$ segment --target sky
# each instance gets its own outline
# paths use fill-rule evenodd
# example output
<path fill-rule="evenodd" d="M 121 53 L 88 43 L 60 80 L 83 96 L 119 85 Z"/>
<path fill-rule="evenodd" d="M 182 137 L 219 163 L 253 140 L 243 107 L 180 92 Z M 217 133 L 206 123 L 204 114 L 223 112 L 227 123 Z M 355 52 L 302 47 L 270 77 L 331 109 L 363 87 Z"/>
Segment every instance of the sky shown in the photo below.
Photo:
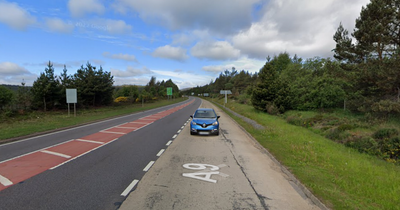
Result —
<path fill-rule="evenodd" d="M 332 50 L 335 46 L 333 36 L 340 23 L 350 32 L 354 30 L 355 20 L 360 14 L 361 8 L 369 3 L 369 0 L 216 0 L 45 0 L 22 0 L 16 1 L 0 0 L 0 84 L 20 85 L 23 81 L 30 87 L 44 69 L 49 61 L 53 63 L 56 75 L 60 75 L 65 65 L 68 74 L 73 75 L 83 65 L 89 63 L 112 74 L 114 78 L 114 85 L 146 85 L 153 75 L 158 81 L 171 79 L 181 89 L 206 85 L 219 76 L 221 72 L 234 68 L 239 71 L 258 72 L 266 62 L 266 57 L 286 52 L 292 56 L 296 55 L 304 59 L 316 57 L 327 58 L 333 56 Z"/>

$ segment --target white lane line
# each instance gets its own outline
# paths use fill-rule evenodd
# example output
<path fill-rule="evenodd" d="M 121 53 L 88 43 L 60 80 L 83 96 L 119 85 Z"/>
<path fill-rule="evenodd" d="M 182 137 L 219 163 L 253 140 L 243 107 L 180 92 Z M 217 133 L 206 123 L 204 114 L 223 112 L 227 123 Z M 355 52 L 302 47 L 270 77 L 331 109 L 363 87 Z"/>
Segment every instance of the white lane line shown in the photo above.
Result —
<path fill-rule="evenodd" d="M 171 140 L 167 142 L 166 146 L 169 146 L 172 142 L 172 140 Z"/>
<path fill-rule="evenodd" d="M 125 196 L 124 197 L 128 195 L 130 191 L 134 188 L 139 181 L 140 180 L 135 180 L 137 179 L 133 180 L 127 188 L 122 192 L 121 196 Z"/>
<path fill-rule="evenodd" d="M 177 136 L 177 134 L 176 134 L 171 138 L 175 139 Z"/>
<path fill-rule="evenodd" d="M 104 130 L 99 132 L 106 133 L 119 134 L 121 134 L 124 135 L 128 133 L 118 132 L 107 131 Z"/>
<path fill-rule="evenodd" d="M 181 129 L 184 129 L 184 126 L 182 126 Z"/>
<path fill-rule="evenodd" d="M 166 149 L 161 149 L 157 155 L 156 156 L 160 157 L 163 153 L 165 150 Z"/>
<path fill-rule="evenodd" d="M 76 141 L 86 142 L 90 143 L 103 144 L 105 143 L 103 142 L 90 140 L 80 139 L 76 139 Z"/>
<path fill-rule="evenodd" d="M 152 165 L 156 162 L 154 161 L 150 161 L 150 163 L 142 170 L 146 172 L 152 167 Z"/>
<path fill-rule="evenodd" d="M 101 145 L 90 150 L 79 155 L 64 162 L 58 165 L 51 168 L 49 169 L 51 170 L 55 169 L 69 162 L 78 158 L 95 150 L 100 148 L 117 140 L 119 139 L 117 138 Z"/>
<path fill-rule="evenodd" d="M 62 144 L 67 143 L 71 141 L 74 141 L 72 140 L 74 139 L 63 142 L 60 143 L 55 145 L 52 145 L 48 147 L 37 150 L 21 155 L 15 157 L 2 161 L 0 161 L 0 164 L 5 162 L 9 161 L 25 156 L 38 152 L 42 150 L 46 150 L 46 149 L 54 147 Z"/>
<path fill-rule="evenodd" d="M 0 183 L 4 186 L 9 186 L 13 184 L 10 180 L 5 177 L 1 175 L 0 176 Z"/>
<path fill-rule="evenodd" d="M 45 150 L 44 150 L 40 151 L 40 152 L 49 154 L 61 157 L 67 158 L 67 159 L 71 158 L 71 156 L 64 154 L 56 152 Z"/>
<path fill-rule="evenodd" d="M 137 129 L 137 127 L 119 127 L 117 128 L 128 129 Z"/>
<path fill-rule="evenodd" d="M 183 130 L 178 130 L 177 132 L 178 134 Z"/>

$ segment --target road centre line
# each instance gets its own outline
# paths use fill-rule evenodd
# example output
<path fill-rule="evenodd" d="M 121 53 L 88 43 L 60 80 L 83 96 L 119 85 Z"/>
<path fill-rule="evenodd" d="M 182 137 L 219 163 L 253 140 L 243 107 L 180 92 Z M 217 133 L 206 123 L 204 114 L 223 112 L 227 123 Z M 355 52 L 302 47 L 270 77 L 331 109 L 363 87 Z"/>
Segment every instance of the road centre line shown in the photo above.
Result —
<path fill-rule="evenodd" d="M 0 184 L 2 184 L 4 186 L 9 186 L 13 184 L 14 183 L 10 181 L 10 180 L 5 177 L 1 175 L 0 176 Z"/>
<path fill-rule="evenodd" d="M 164 153 L 165 149 L 161 149 L 157 155 L 155 156 L 159 157 Z"/>
<path fill-rule="evenodd" d="M 124 197 L 128 195 L 130 191 L 134 188 L 139 181 L 140 180 L 135 180 L 137 179 L 133 180 L 130 184 L 121 194 L 121 196 L 125 196 Z"/>
<path fill-rule="evenodd" d="M 152 167 L 152 165 L 156 162 L 154 161 L 150 161 L 148 165 L 142 170 L 146 172 Z"/>
<path fill-rule="evenodd" d="M 64 154 L 56 152 L 45 150 L 44 150 L 40 151 L 40 152 L 53 155 L 66 158 L 68 159 L 72 157 L 71 156 Z"/>
<path fill-rule="evenodd" d="M 58 167 L 63 165 L 82 156 L 84 156 L 84 155 L 89 153 L 97 149 L 102 147 L 115 141 L 119 139 L 117 138 L 113 140 L 112 140 L 101 145 L 92 149 L 81 154 L 64 162 L 49 169 L 52 170 L 58 168 Z"/>
<path fill-rule="evenodd" d="M 100 144 L 104 144 L 104 142 L 90 140 L 80 139 L 76 139 L 74 140 L 84 142 L 93 143 Z"/>

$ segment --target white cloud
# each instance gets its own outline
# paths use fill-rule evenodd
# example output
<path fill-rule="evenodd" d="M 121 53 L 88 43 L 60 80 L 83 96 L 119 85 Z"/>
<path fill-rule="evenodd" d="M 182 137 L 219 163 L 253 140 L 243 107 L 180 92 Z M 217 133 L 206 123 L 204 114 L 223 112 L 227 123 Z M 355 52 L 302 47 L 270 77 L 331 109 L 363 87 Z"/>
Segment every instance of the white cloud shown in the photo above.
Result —
<path fill-rule="evenodd" d="M 239 72 L 242 70 L 247 71 L 251 73 L 259 72 L 259 71 L 263 66 L 265 63 L 265 61 L 263 61 L 256 59 L 252 59 L 245 57 L 243 57 L 239 59 L 231 62 L 224 62 L 224 63 L 220 65 L 216 65 L 204 66 L 203 65 L 202 70 L 216 74 L 218 74 L 225 71 L 226 70 L 230 71 L 233 67 Z"/>
<path fill-rule="evenodd" d="M 133 55 L 118 53 L 120 54 L 111 54 L 108 52 L 104 52 L 103 55 L 105 57 L 113 59 L 118 59 L 122 60 L 138 62 L 135 56 Z"/>
<path fill-rule="evenodd" d="M 276 0 L 271 0 L 263 9 L 264 15 L 259 22 L 254 22 L 249 29 L 242 31 L 233 37 L 232 40 L 234 47 L 240 49 L 242 53 L 254 58 L 264 59 L 269 55 L 273 56 L 286 51 L 292 55 L 296 54 L 301 57 L 312 57 L 317 56 L 324 57 L 328 57 L 332 55 L 331 51 L 334 47 L 333 36 L 340 22 L 346 22 L 345 26 L 352 22 L 354 23 L 355 19 L 359 16 L 362 6 L 367 4 L 370 0 L 344 1 L 331 0 L 321 1 L 304 1 L 288 0 L 284 1 Z"/>
<path fill-rule="evenodd" d="M 17 64 L 10 62 L 4 62 L 0 63 L 0 75 L 6 76 L 15 75 L 26 74 L 30 74 L 30 72 L 23 67 L 22 67 Z"/>
<path fill-rule="evenodd" d="M 156 75 L 157 80 L 166 80 L 170 79 L 181 89 L 190 87 L 203 86 L 204 84 L 208 84 L 214 78 L 213 76 L 203 75 L 193 72 L 174 71 L 162 70 L 151 70 L 158 75 Z"/>
<path fill-rule="evenodd" d="M 36 23 L 36 18 L 32 16 L 24 9 L 18 6 L 19 5 L 15 3 L 11 3 L 4 1 L 0 1 L 0 22 L 4 23 L 12 28 L 19 30 L 25 30 L 28 26 Z"/>
<path fill-rule="evenodd" d="M 225 41 L 218 41 L 216 42 L 200 42 L 195 45 L 191 50 L 191 54 L 196 57 L 199 58 L 204 58 L 214 60 L 221 60 L 234 59 L 239 57 L 240 53 L 240 51 L 234 48 L 229 42 Z"/>
<path fill-rule="evenodd" d="M 126 70 L 124 71 L 123 71 L 116 69 L 111 68 L 111 72 L 113 76 L 118 77 L 125 77 L 123 78 L 131 77 L 135 77 L 150 74 L 153 72 L 148 69 L 149 68 L 143 67 L 142 69 L 138 69 L 131 66 L 128 66 Z"/>
<path fill-rule="evenodd" d="M 107 31 L 112 34 L 123 34 L 130 33 L 132 30 L 132 26 L 126 23 L 125 21 L 121 20 L 116 20 L 106 19 L 105 22 L 107 27 Z"/>
<path fill-rule="evenodd" d="M 74 25 L 72 24 L 67 23 L 62 20 L 58 18 L 50 18 L 46 20 L 46 24 L 49 29 L 54 32 L 63 33 L 71 33 L 74 29 Z"/>
<path fill-rule="evenodd" d="M 173 47 L 169 45 L 165 45 L 167 46 L 163 46 L 156 49 L 152 54 L 153 57 L 157 57 L 175 60 L 180 61 L 185 61 L 187 58 L 188 60 L 188 55 L 186 53 L 186 49 L 179 47 Z"/>
<path fill-rule="evenodd" d="M 26 85 L 32 85 L 34 80 L 38 77 L 34 74 L 33 74 L 23 67 L 22 67 L 17 64 L 10 62 L 1 62 L 0 65 L 0 84 L 20 85 L 22 81 L 25 81 Z"/>
<path fill-rule="evenodd" d="M 103 14 L 104 10 L 105 12 L 105 7 L 98 1 L 100 0 L 69 0 L 68 5 L 68 7 L 73 17 L 82 17 L 87 14 L 90 13 Z"/>
<path fill-rule="evenodd" d="M 138 14 L 140 18 L 146 22 L 167 27 L 174 30 L 185 29 L 193 30 L 194 29 L 209 30 L 221 34 L 230 34 L 246 28 L 251 25 L 252 17 L 253 4 L 260 1 L 258 0 L 217 0 L 188 1 L 176 0 L 148 0 L 144 1 L 130 0 L 119 0 L 114 3 L 113 8 L 118 12 L 125 14 L 129 9 Z"/>

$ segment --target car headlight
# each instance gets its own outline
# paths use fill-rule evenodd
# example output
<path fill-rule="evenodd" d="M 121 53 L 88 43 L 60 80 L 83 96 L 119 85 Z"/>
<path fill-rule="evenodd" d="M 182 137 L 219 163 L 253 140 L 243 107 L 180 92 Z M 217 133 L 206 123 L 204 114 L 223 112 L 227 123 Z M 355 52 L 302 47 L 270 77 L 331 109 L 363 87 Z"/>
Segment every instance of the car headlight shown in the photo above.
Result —
<path fill-rule="evenodd" d="M 218 121 L 216 121 L 211 125 L 215 125 L 213 126 L 218 125 Z"/>
<path fill-rule="evenodd" d="M 196 122 L 192 121 L 191 123 L 192 125 L 196 125 Z"/>

